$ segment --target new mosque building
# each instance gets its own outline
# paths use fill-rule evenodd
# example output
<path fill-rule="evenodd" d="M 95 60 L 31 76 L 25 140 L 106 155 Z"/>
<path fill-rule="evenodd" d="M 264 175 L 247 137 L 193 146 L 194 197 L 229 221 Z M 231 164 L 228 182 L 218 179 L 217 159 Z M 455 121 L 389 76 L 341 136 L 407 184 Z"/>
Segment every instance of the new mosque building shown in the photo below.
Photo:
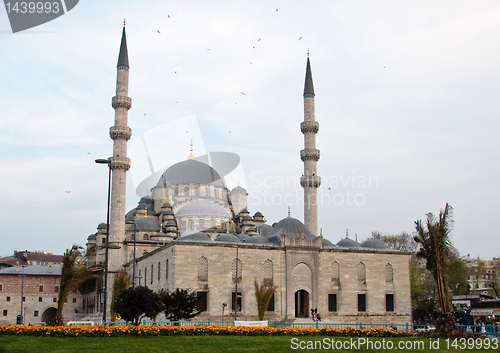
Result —
<path fill-rule="evenodd" d="M 304 149 L 299 153 L 305 169 L 299 183 L 304 188 L 304 223 L 289 216 L 270 225 L 264 215 L 256 209 L 249 213 L 247 202 L 248 192 L 243 187 L 227 188 L 222 175 L 206 161 L 196 160 L 192 151 L 187 159 L 166 169 L 150 188 L 151 192 L 140 199 L 137 208 L 125 210 L 125 183 L 130 161 L 127 157 L 127 143 L 132 133 L 127 124 L 127 115 L 132 103 L 128 93 L 129 65 L 125 30 L 124 27 L 118 61 L 116 95 L 111 102 L 115 111 L 115 125 L 110 128 L 110 136 L 114 143 L 113 154 L 108 163 L 112 173 L 111 206 L 108 243 L 106 239 L 107 227 L 105 223 L 99 225 L 96 233 L 89 236 L 87 247 L 97 245 L 99 249 L 88 264 L 104 267 L 106 244 L 108 253 L 107 309 L 108 313 L 114 275 L 123 268 L 134 280 L 136 285 L 146 286 L 155 291 L 161 290 L 191 289 L 197 292 L 200 314 L 196 318 L 220 320 L 223 312 L 228 320 L 236 312 L 239 319 L 252 320 L 258 318 L 254 283 L 268 282 L 277 287 L 266 312 L 266 319 L 294 321 L 310 320 L 310 310 L 316 308 L 325 322 L 348 323 L 374 323 L 397 324 L 411 322 L 411 308 L 409 262 L 411 254 L 388 249 L 382 241 L 371 239 L 359 243 L 347 237 L 334 244 L 318 233 L 318 213 L 317 190 L 322 183 L 316 169 L 320 156 L 315 140 L 320 127 L 315 118 L 314 102 L 315 97 L 309 56 L 307 60 L 304 90 L 304 121 L 299 124 L 304 137 Z M 102 311 L 104 288 L 98 283 L 84 294 L 83 312 L 94 315 Z"/>

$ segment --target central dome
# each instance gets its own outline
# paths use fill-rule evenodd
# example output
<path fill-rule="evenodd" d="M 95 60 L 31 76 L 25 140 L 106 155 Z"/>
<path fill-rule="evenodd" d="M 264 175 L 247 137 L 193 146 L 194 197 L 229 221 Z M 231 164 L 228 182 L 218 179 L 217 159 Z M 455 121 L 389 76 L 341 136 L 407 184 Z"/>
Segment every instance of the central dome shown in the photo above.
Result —
<path fill-rule="evenodd" d="M 170 167 L 163 173 L 156 186 L 163 186 L 163 176 L 168 185 L 175 184 L 186 184 L 190 183 L 205 184 L 211 184 L 224 187 L 224 184 L 218 172 L 213 168 L 207 164 L 194 160 L 187 160 L 175 164 Z"/>
<path fill-rule="evenodd" d="M 283 234 L 290 238 L 295 239 L 299 238 L 302 236 L 309 239 L 314 239 L 317 237 L 310 232 L 308 228 L 300 221 L 292 217 L 288 217 L 283 219 L 275 225 L 271 231 L 267 234 L 267 238 L 274 243 L 279 244 L 280 240 L 281 234 Z"/>

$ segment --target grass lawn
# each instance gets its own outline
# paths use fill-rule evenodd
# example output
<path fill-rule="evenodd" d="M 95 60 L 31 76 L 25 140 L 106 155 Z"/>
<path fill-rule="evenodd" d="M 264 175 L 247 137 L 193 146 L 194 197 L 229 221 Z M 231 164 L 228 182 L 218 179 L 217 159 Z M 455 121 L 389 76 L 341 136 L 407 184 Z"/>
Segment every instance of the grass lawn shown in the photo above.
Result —
<path fill-rule="evenodd" d="M 293 337 L 271 336 L 190 336 L 120 337 L 39 337 L 2 335 L 0 339 L 0 353 L 88 352 L 107 353 L 107 352 L 134 353 L 145 352 L 149 353 L 162 352 L 196 353 L 201 352 L 273 352 L 311 351 L 307 346 L 309 340 L 319 348 L 319 344 L 314 341 L 332 340 L 350 343 L 351 338 L 337 337 Z M 441 349 L 430 349 L 428 339 L 407 337 L 405 338 L 385 338 L 386 345 L 390 341 L 393 345 L 393 349 L 379 349 L 375 346 L 369 349 L 365 346 L 348 349 L 335 349 L 325 346 L 319 351 L 352 352 L 400 352 L 398 345 L 401 340 L 403 344 L 415 345 L 418 340 L 424 343 L 424 349 L 410 348 L 405 351 L 424 352 L 500 352 L 500 347 L 487 349 L 463 349 L 450 347 L 447 351 L 445 340 L 440 340 Z M 374 345 L 377 340 L 381 344 L 382 338 L 369 338 Z M 359 338 L 352 338 L 355 343 Z M 300 344 L 305 349 L 299 349 Z M 292 350 L 292 346 L 299 348 Z M 295 344 L 290 340 L 294 339 Z"/>

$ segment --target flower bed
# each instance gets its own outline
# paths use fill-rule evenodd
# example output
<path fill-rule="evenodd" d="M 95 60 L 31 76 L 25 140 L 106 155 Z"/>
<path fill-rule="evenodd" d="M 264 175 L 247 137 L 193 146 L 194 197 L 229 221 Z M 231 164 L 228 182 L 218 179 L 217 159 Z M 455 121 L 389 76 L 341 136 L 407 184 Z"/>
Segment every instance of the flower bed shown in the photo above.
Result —
<path fill-rule="evenodd" d="M 61 337 L 103 337 L 107 336 L 111 337 L 128 336 L 179 336 L 212 335 L 251 336 L 317 336 L 372 337 L 403 337 L 416 336 L 411 332 L 399 332 L 391 330 L 379 328 L 366 329 L 345 328 L 341 329 L 325 328 L 320 329 L 310 328 L 283 328 L 261 327 L 231 327 L 209 326 L 160 326 L 156 325 L 148 326 L 144 325 L 134 326 L 58 326 L 48 327 L 30 326 L 0 325 L 0 335 L 52 336 Z"/>

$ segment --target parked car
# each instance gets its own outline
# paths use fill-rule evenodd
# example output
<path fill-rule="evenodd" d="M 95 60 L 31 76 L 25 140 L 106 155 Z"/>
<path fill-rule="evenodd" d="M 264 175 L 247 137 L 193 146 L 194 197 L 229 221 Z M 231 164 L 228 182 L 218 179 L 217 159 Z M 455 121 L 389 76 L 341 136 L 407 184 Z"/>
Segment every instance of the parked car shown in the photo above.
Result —
<path fill-rule="evenodd" d="M 434 325 L 414 325 L 414 327 L 417 326 L 416 327 L 414 331 L 418 333 L 427 333 L 431 332 L 435 330 L 435 326 Z"/>

